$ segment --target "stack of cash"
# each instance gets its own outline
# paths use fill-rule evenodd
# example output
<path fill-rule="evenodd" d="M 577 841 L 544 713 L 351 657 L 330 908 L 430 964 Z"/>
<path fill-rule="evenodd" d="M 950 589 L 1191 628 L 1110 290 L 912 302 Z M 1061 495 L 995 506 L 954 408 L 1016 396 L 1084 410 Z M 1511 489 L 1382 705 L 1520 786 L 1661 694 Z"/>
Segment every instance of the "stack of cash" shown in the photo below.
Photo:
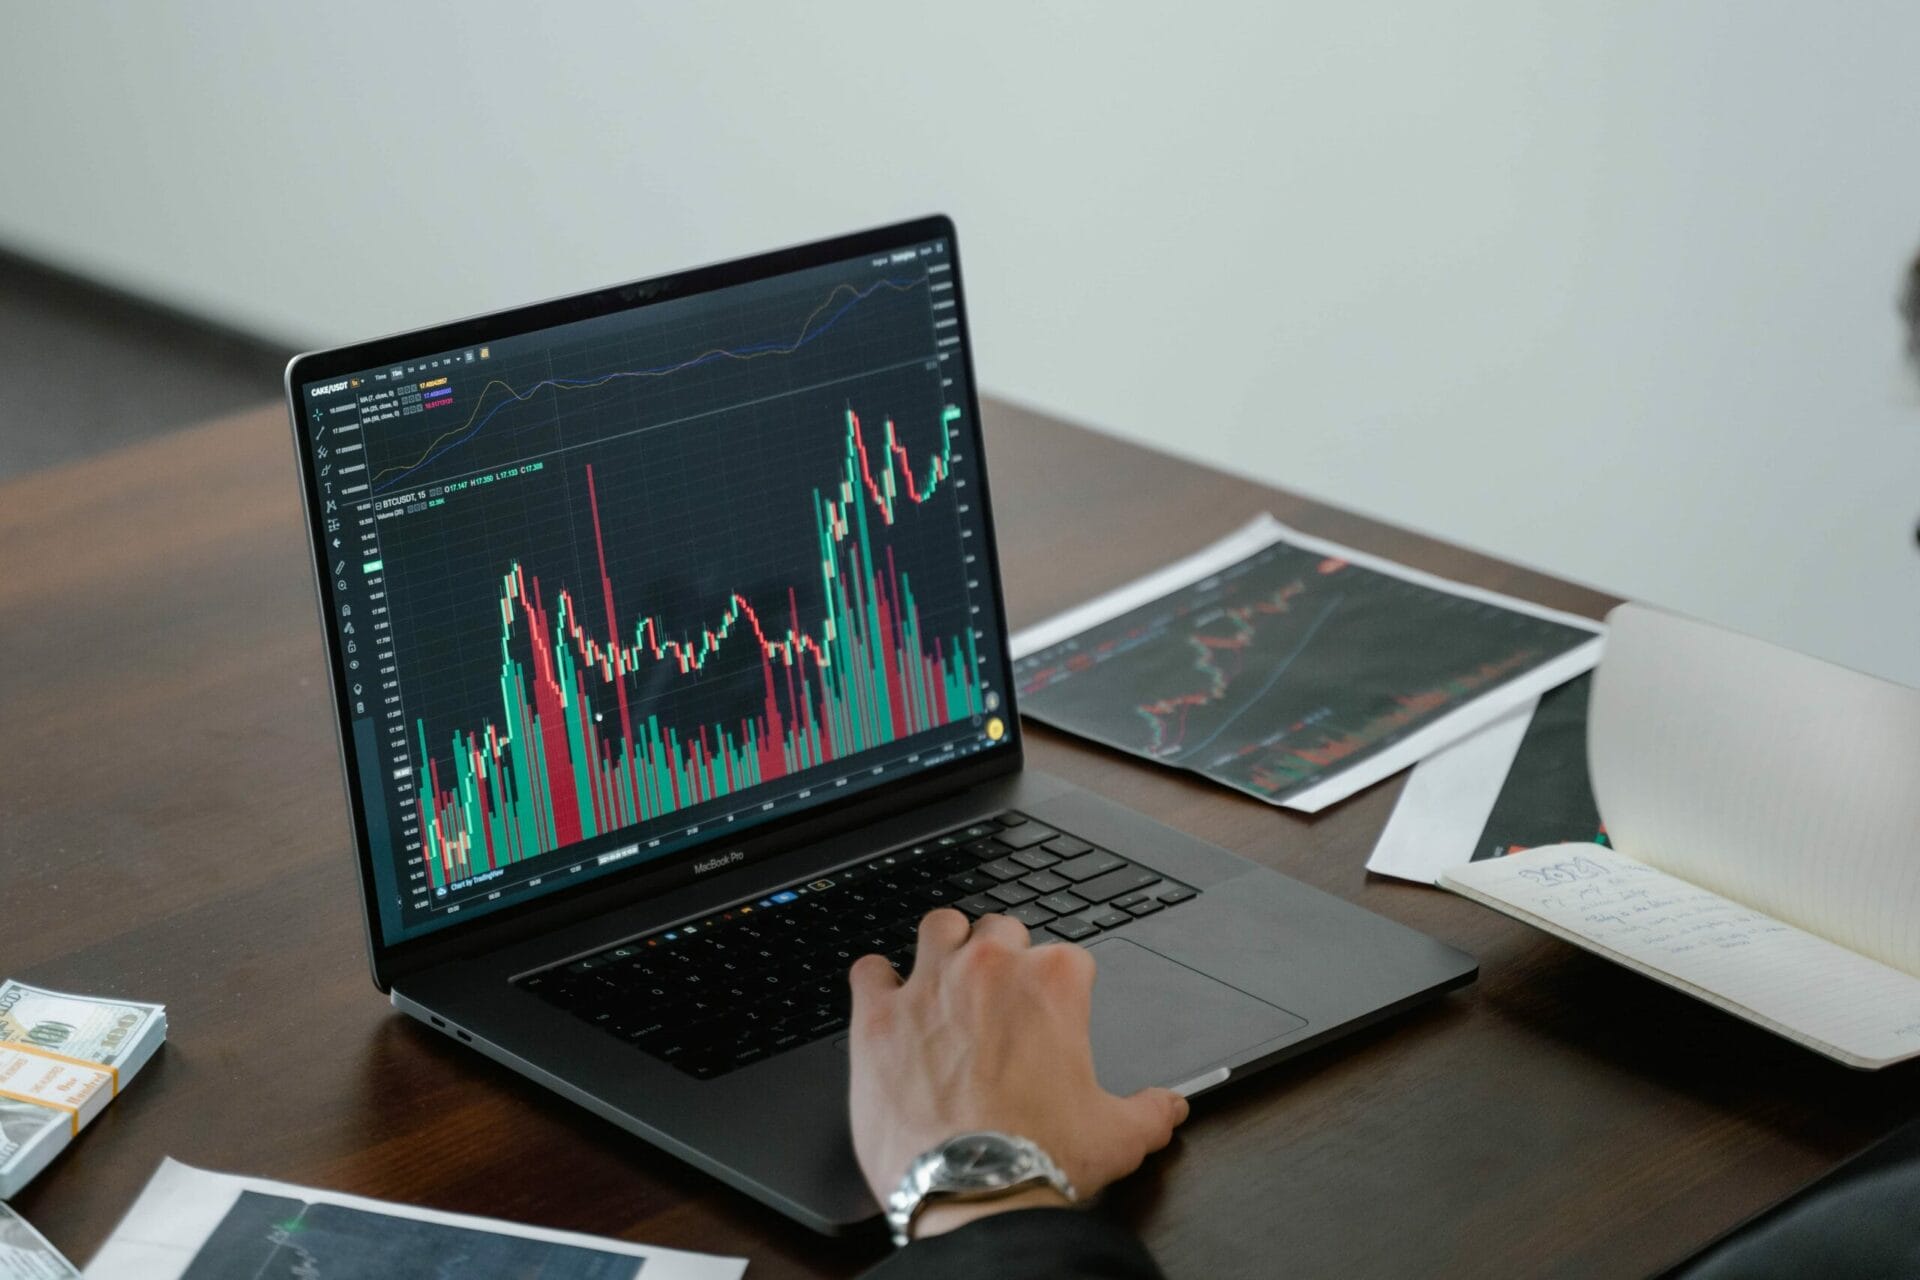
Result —
<path fill-rule="evenodd" d="M 81 1273 L 26 1221 L 4 1204 L 0 1202 L 0 1278 L 7 1280 L 79 1280 Z"/>
<path fill-rule="evenodd" d="M 166 1018 L 164 1006 L 57 993 L 8 980 L 0 985 L 0 1199 L 11 1198 L 53 1159 L 128 1083 L 166 1038 Z"/>

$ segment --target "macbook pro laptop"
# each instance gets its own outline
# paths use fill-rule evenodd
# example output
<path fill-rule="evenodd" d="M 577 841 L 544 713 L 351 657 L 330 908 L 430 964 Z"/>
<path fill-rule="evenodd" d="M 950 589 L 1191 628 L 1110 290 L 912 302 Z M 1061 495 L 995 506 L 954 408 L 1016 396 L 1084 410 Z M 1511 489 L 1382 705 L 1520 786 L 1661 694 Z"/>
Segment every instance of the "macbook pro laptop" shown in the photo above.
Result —
<path fill-rule="evenodd" d="M 1100 1081 L 1121 1094 L 1154 1083 L 1200 1092 L 1472 980 L 1475 962 L 1452 948 L 1024 766 L 954 226 L 936 217 L 295 358 L 286 374 L 375 981 L 397 1008 L 819 1231 L 840 1232 L 879 1215 L 854 1161 L 847 1130 L 847 966 L 872 951 L 908 970 L 916 921 L 936 905 L 1021 919 L 1040 941 L 1088 947 L 1099 961 L 1092 1032 Z"/>

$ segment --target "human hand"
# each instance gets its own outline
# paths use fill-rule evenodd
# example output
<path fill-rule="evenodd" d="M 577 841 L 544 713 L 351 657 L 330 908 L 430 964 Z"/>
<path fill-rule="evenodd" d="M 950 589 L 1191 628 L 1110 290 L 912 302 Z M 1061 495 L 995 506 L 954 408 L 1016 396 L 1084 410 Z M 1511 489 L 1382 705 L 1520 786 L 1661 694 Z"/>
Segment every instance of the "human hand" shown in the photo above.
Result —
<path fill-rule="evenodd" d="M 867 955 L 855 962 L 849 976 L 853 991 L 850 1049 L 852 1138 L 860 1167 L 877 1200 L 883 1204 L 917 1156 L 958 1133 L 994 1129 L 1036 1142 L 1062 1169 L 1084 1198 L 1138 1168 L 1148 1154 L 1165 1146 L 1188 1112 L 1187 1100 L 1167 1089 L 1149 1088 L 1124 1099 L 1105 1091 L 1095 1079 L 1089 1030 L 1095 959 L 1085 949 L 1061 943 L 1033 947 L 1026 926 L 1003 915 L 989 915 L 972 924 L 958 910 L 942 907 L 921 920 L 912 976 L 903 984 L 883 956 Z M 986 1201 L 932 1203 L 914 1224 L 919 1238 L 1001 1210 L 1062 1201 L 1050 1188 L 1037 1188 L 1024 1194 Z"/>

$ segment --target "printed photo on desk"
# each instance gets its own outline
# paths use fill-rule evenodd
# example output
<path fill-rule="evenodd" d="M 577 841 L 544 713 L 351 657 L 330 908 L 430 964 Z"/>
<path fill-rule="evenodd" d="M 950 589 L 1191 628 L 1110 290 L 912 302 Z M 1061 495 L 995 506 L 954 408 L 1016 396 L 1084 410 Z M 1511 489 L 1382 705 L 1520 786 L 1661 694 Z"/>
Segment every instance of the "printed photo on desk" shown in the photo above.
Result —
<path fill-rule="evenodd" d="M 1211 547 L 1011 638 L 1022 714 L 1145 759 L 1190 771 L 1272 804 L 1315 813 L 1506 715 L 1592 667 L 1600 655 L 1602 627 L 1587 619 L 1451 581 L 1292 530 L 1265 514 Z"/>

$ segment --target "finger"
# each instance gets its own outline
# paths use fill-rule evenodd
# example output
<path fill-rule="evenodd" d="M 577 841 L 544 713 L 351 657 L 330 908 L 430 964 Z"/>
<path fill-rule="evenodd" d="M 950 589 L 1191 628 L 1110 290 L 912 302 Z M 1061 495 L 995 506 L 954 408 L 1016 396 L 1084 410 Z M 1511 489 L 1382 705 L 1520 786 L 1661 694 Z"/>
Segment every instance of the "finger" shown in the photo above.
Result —
<path fill-rule="evenodd" d="M 1087 1039 L 1091 1016 L 1091 1004 L 1096 972 L 1096 962 L 1091 952 L 1078 946 L 1064 943 L 1036 946 L 1030 959 L 1035 990 L 1044 994 L 1054 1004 L 1057 1014 L 1083 1041 Z"/>
<path fill-rule="evenodd" d="M 992 942 L 1019 950 L 1027 949 L 1031 944 L 1030 933 L 1024 924 L 1003 914 L 996 913 L 981 917 L 972 924 L 972 940 Z"/>
<path fill-rule="evenodd" d="M 901 980 L 885 957 L 878 954 L 868 954 L 858 958 L 850 968 L 848 976 L 856 1009 L 864 1007 L 884 998 L 900 987 Z"/>
<path fill-rule="evenodd" d="M 1161 1149 L 1170 1141 L 1175 1128 L 1187 1118 L 1191 1108 L 1186 1098 L 1167 1088 L 1148 1087 L 1122 1100 L 1124 1107 L 1149 1153 Z"/>
<path fill-rule="evenodd" d="M 952 908 L 938 908 L 923 917 L 918 927 L 914 973 L 928 972 L 965 944 L 971 934 L 971 927 L 964 913 Z"/>

